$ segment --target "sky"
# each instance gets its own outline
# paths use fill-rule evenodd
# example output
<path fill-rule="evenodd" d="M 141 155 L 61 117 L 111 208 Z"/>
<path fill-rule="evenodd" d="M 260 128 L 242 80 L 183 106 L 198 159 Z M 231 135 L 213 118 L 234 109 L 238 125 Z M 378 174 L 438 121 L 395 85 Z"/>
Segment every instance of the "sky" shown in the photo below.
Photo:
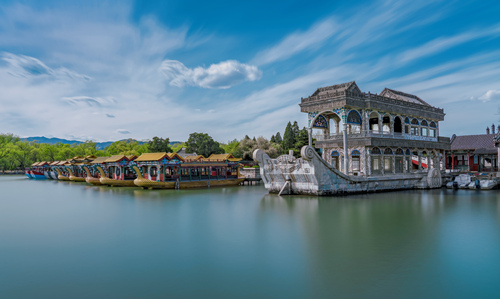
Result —
<path fill-rule="evenodd" d="M 130 138 L 146 140 L 156 136 L 184 142 L 192 132 L 207 133 L 220 143 L 242 138 L 246 135 L 270 137 L 280 131 L 282 135 L 288 121 L 298 121 L 300 128 L 307 125 L 307 114 L 300 112 L 300 98 L 310 96 L 317 88 L 355 80 L 361 91 L 379 93 L 386 87 L 417 95 L 433 106 L 443 108 L 446 114 L 445 121 L 440 123 L 440 136 L 484 134 L 487 126 L 500 125 L 500 1 L 292 1 L 175 1 L 0 1 L 0 133 L 12 133 L 21 137 L 42 136 L 81 140 L 112 141 Z"/>

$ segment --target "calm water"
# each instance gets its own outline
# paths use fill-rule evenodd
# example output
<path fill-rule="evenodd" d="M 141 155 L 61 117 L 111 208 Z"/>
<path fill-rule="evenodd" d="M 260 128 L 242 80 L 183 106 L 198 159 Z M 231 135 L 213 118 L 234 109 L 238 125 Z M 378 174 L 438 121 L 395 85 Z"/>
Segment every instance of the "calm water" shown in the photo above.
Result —
<path fill-rule="evenodd" d="M 167 190 L 157 191 L 121 188 L 92 187 L 84 184 L 52 181 L 32 181 L 19 177 L 0 177 L 0 298 L 333 298 L 353 297 L 402 298 L 500 298 L 500 191 L 454 191 L 444 190 L 398 192 L 331 198 L 301 197 L 280 197 L 268 194 L 262 186 L 253 186 L 181 191 Z"/>

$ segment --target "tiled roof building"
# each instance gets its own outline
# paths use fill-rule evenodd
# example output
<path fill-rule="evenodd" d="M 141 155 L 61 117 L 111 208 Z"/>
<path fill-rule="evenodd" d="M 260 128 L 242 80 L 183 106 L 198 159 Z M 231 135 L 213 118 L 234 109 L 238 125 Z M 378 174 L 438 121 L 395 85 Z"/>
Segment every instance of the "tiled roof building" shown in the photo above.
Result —
<path fill-rule="evenodd" d="M 457 136 L 453 135 L 451 139 L 451 144 L 450 151 L 446 151 L 446 161 L 447 169 L 450 169 L 454 171 L 478 171 L 482 172 L 491 171 L 498 171 L 498 150 L 495 146 L 495 139 L 499 136 L 495 134 L 495 126 L 493 125 L 491 129 L 488 127 L 485 134 Z"/>

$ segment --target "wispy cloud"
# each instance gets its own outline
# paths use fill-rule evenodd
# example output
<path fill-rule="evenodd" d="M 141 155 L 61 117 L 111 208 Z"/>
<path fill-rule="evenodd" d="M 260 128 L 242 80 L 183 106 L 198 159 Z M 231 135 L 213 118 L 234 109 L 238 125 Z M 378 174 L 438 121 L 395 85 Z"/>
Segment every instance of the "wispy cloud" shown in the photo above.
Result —
<path fill-rule="evenodd" d="M 271 48 L 264 50 L 256 55 L 252 62 L 258 65 L 262 65 L 274 62 L 288 59 L 290 57 L 303 51 L 312 49 L 318 46 L 333 35 L 338 29 L 336 22 L 330 18 L 314 25 L 306 31 L 302 32 L 296 32 L 289 35 L 276 45 Z"/>
<path fill-rule="evenodd" d="M 131 132 L 127 130 L 123 129 L 120 129 L 116 130 L 117 133 L 122 134 L 131 134 Z"/>
<path fill-rule="evenodd" d="M 234 60 L 230 60 L 211 65 L 207 68 L 199 67 L 192 69 L 188 68 L 181 62 L 174 60 L 166 60 L 162 62 L 161 71 L 165 77 L 173 86 L 182 87 L 186 85 L 197 86 L 205 88 L 227 89 L 233 86 L 241 83 L 245 81 L 254 81 L 260 79 L 263 73 L 255 66 L 244 64 Z"/>
<path fill-rule="evenodd" d="M 0 59 L 4 61 L 9 73 L 14 76 L 28 78 L 42 77 L 60 79 L 72 79 L 89 80 L 92 79 L 88 76 L 76 73 L 65 68 L 52 69 L 39 60 L 33 57 L 22 55 L 18 55 L 6 52 L 2 52 L 0 55 Z"/>
<path fill-rule="evenodd" d="M 487 102 L 493 100 L 500 101 L 500 90 L 489 90 L 481 96 L 479 97 L 471 97 L 471 100 L 478 100 L 483 102 Z"/>

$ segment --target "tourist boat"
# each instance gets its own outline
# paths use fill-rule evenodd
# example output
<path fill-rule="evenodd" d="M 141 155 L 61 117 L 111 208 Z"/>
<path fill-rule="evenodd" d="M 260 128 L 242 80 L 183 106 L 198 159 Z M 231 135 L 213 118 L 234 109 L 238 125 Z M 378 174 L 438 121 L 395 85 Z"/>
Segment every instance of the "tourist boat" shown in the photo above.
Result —
<path fill-rule="evenodd" d="M 138 156 L 132 155 L 128 156 L 122 155 L 115 155 L 110 157 L 103 162 L 105 164 L 106 172 L 101 165 L 95 165 L 100 175 L 100 182 L 102 185 L 130 187 L 135 186 L 134 181 L 136 178 L 135 173 L 129 168 L 129 163 L 134 160 Z"/>
<path fill-rule="evenodd" d="M 69 176 L 65 167 L 66 164 L 69 165 L 69 162 L 66 160 L 56 163 L 53 167 L 53 168 L 57 173 L 57 179 L 63 181 L 70 181 Z"/>
<path fill-rule="evenodd" d="M 100 168 L 104 167 L 105 163 L 105 161 L 110 157 L 99 157 L 90 162 L 90 165 L 86 165 L 82 166 L 86 174 L 85 181 L 90 184 L 93 185 L 103 185 L 100 181 L 100 174 L 96 167 L 97 166 L 102 167 Z"/>
<path fill-rule="evenodd" d="M 449 189 L 468 189 L 470 184 L 471 184 L 471 176 L 467 174 L 461 174 L 455 177 L 454 177 L 453 181 L 447 183 L 446 186 Z"/>
<path fill-rule="evenodd" d="M 54 162 L 49 162 L 48 167 L 44 173 L 44 174 L 47 178 L 56 180 L 58 179 L 57 177 L 58 175 L 54 168 L 54 166 L 60 161 L 52 161 Z"/>
<path fill-rule="evenodd" d="M 47 179 L 47 178 L 44 174 L 44 169 L 48 166 L 48 162 L 42 161 L 44 162 L 36 162 L 31 165 L 31 169 L 25 171 L 25 175 L 26 174 L 28 178 L 37 179 Z"/>
<path fill-rule="evenodd" d="M 134 182 L 138 187 L 153 189 L 196 188 L 218 186 L 239 185 L 245 178 L 239 178 L 238 163 L 239 159 L 234 158 L 231 154 L 212 155 L 206 159 L 198 156 L 190 159 L 192 161 L 187 161 L 175 153 L 147 153 L 140 156 L 133 162 L 132 169 L 136 172 L 137 178 Z"/>

